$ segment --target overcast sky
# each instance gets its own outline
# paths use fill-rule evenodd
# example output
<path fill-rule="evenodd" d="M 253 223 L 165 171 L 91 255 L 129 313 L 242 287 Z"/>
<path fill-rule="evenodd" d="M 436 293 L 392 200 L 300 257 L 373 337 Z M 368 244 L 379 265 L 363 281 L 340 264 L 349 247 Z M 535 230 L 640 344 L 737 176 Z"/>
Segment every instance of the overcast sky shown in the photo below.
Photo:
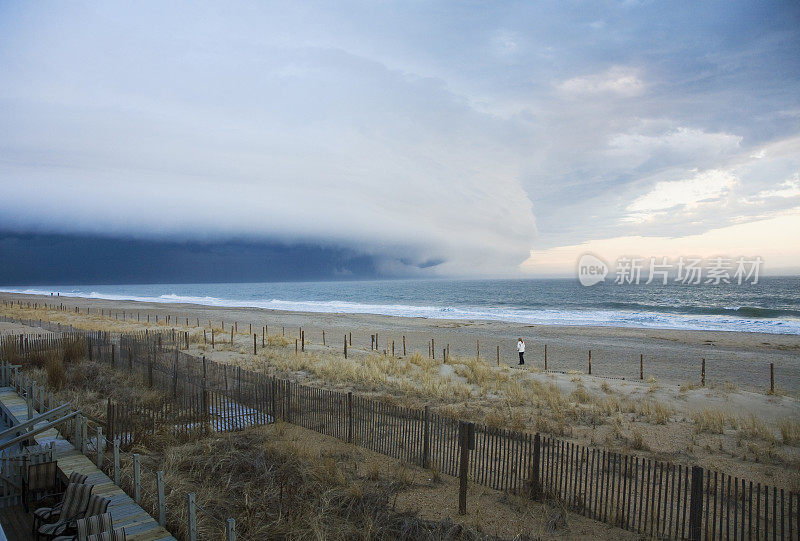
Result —
<path fill-rule="evenodd" d="M 691 253 L 765 256 L 768 268 L 800 268 L 800 6 L 797 2 L 422 2 L 150 3 L 0 2 L 0 230 L 216 241 L 239 239 L 322 244 L 376 256 L 389 274 L 419 267 L 442 275 L 563 273 L 573 267 L 576 255 L 589 249 L 610 258 L 622 252 L 650 256 Z"/>

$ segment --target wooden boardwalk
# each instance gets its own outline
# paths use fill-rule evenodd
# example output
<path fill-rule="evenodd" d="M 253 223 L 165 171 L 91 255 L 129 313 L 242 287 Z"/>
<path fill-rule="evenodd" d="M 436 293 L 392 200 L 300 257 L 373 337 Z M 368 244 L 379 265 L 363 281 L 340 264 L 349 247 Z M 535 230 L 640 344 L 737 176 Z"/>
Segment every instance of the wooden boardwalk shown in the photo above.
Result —
<path fill-rule="evenodd" d="M 99 494 L 112 499 L 108 509 L 111 514 L 115 527 L 124 527 L 129 541 L 176 541 L 175 538 L 120 488 L 87 457 L 78 451 L 67 441 L 59 436 L 55 428 L 40 434 L 34 438 L 38 444 L 46 445 L 53 441 L 59 469 L 66 478 L 75 470 L 89 477 L 86 482 L 95 486 L 92 494 Z M 11 387 L 1 387 L 0 392 L 0 401 L 20 423 L 28 419 L 26 402 Z"/>

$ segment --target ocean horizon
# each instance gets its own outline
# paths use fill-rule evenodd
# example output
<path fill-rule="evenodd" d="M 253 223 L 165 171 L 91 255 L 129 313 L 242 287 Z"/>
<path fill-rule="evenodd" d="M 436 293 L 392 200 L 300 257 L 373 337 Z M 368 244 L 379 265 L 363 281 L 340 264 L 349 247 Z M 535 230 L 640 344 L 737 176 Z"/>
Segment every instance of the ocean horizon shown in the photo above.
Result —
<path fill-rule="evenodd" d="M 454 280 L 441 279 L 310 282 L 274 282 L 240 283 L 80 285 L 0 287 L 1 292 L 163 303 L 187 303 L 208 306 L 233 307 L 324 313 L 346 313 L 445 319 L 501 321 L 528 324 L 598 326 L 800 334 L 800 277 L 764 277 L 756 284 L 613 284 L 607 283 L 583 287 L 574 279 Z"/>

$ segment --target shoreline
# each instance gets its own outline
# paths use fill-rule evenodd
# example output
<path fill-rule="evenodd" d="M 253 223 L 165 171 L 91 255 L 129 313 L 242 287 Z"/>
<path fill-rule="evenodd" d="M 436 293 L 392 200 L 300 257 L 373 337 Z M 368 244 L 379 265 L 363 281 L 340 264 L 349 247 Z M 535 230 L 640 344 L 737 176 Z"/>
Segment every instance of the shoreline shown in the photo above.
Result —
<path fill-rule="evenodd" d="M 776 388 L 794 396 L 800 395 L 800 335 L 793 335 L 736 331 L 714 331 L 596 326 L 524 324 L 489 320 L 443 319 L 365 314 L 288 311 L 259 308 L 225 307 L 183 303 L 151 302 L 7 293 L 0 293 L 0 300 L 55 304 L 63 303 L 74 309 L 120 313 L 126 312 L 126 323 L 146 328 L 145 316 L 180 318 L 177 328 L 184 327 L 188 318 L 191 329 L 199 322 L 201 327 L 207 327 L 209 319 L 214 323 L 250 325 L 260 333 L 261 325 L 267 325 L 272 335 L 282 328 L 287 337 L 297 337 L 301 326 L 306 334 L 306 342 L 322 343 L 322 331 L 326 332 L 326 346 L 341 348 L 342 336 L 352 334 L 353 348 L 369 349 L 372 334 L 378 333 L 379 350 L 391 350 L 392 340 L 399 355 L 404 335 L 408 353 L 417 352 L 427 355 L 429 342 L 433 339 L 437 359 L 449 345 L 451 356 L 475 357 L 480 343 L 480 357 L 488 362 L 497 362 L 498 349 L 501 364 L 516 365 L 516 338 L 523 337 L 526 342 L 526 363 L 543 369 L 545 345 L 549 370 L 587 373 L 590 350 L 593 375 L 638 380 L 640 355 L 643 359 L 645 380 L 652 376 L 660 381 L 678 384 L 699 382 L 702 358 L 706 360 L 706 377 L 709 384 L 735 384 L 745 389 L 763 392 L 769 389 L 770 362 L 774 364 Z M 130 320 L 137 312 L 140 321 Z"/>
<path fill-rule="evenodd" d="M 736 316 L 739 310 L 750 311 L 767 309 L 746 307 L 710 308 L 698 310 L 671 310 L 660 307 L 627 308 L 621 307 L 614 309 L 605 307 L 533 308 L 472 305 L 427 305 L 346 300 L 342 299 L 314 300 L 288 300 L 269 296 L 256 299 L 236 299 L 210 295 L 139 293 L 98 293 L 90 287 L 85 291 L 62 291 L 20 286 L 17 288 L 0 288 L 0 294 L 37 296 L 48 298 L 77 299 L 118 302 L 133 302 L 162 305 L 187 305 L 213 309 L 258 310 L 282 313 L 325 314 L 390 317 L 461 322 L 465 321 L 529 326 L 628 329 L 716 332 L 742 332 L 758 334 L 800 336 L 800 318 L 790 316 L 782 317 Z"/>

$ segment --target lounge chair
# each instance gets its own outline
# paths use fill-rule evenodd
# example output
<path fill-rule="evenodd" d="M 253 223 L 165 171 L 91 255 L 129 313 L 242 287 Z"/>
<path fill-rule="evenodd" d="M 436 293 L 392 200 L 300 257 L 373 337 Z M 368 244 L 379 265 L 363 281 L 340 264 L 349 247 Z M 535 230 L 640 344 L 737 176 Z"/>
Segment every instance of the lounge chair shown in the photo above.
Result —
<path fill-rule="evenodd" d="M 89 536 L 113 531 L 113 523 L 111 514 L 106 512 L 102 514 L 87 517 L 76 521 L 77 531 L 77 535 L 62 535 L 57 537 L 52 541 L 87 541 Z"/>
<path fill-rule="evenodd" d="M 43 536 L 49 538 L 55 537 L 62 534 L 66 529 L 68 525 L 79 518 L 83 518 L 89 506 L 91 495 L 94 485 L 78 484 L 72 484 L 68 485 L 57 522 L 50 523 L 41 525 L 36 531 L 36 538 Z"/>
<path fill-rule="evenodd" d="M 110 499 L 99 495 L 91 495 L 85 511 L 72 517 L 66 517 L 55 524 L 49 524 L 42 527 L 39 531 L 41 534 L 49 537 L 66 535 L 70 536 L 74 535 L 77 530 L 77 521 L 83 519 L 97 516 L 105 514 L 110 503 Z"/>
<path fill-rule="evenodd" d="M 39 508 L 34 511 L 33 530 L 31 531 L 35 533 L 38 528 L 39 524 L 52 521 L 54 519 L 58 519 L 60 515 L 63 502 L 66 497 L 66 491 L 64 498 L 52 507 L 45 507 Z M 86 475 L 74 471 L 70 474 L 67 487 L 71 484 L 85 484 L 87 477 Z"/>
<path fill-rule="evenodd" d="M 36 495 L 37 499 L 41 499 L 44 495 L 54 495 L 59 492 L 60 484 L 58 478 L 57 460 L 33 464 L 29 464 L 23 482 L 23 508 L 27 513 L 29 502 L 32 496 Z"/>

